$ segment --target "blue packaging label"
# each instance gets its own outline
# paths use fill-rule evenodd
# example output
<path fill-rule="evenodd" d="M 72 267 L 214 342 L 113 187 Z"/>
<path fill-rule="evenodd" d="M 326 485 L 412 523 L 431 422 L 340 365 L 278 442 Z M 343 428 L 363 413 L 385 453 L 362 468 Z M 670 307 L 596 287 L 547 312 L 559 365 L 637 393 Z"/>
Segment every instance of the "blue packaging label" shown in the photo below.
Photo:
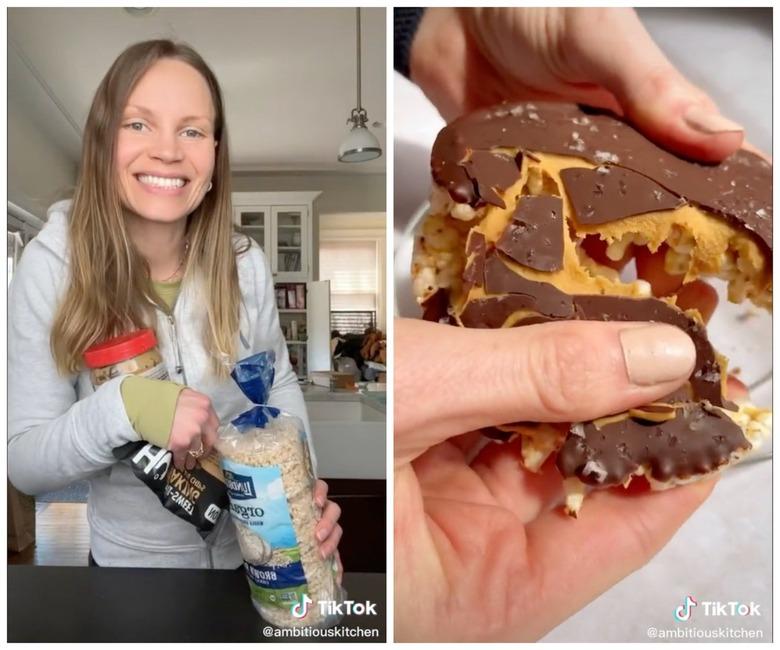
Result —
<path fill-rule="evenodd" d="M 292 523 L 279 467 L 256 467 L 240 464 L 223 457 L 222 465 L 229 497 L 231 514 L 235 521 L 240 544 L 245 558 L 244 565 L 253 597 L 263 604 L 287 608 L 293 603 L 301 602 L 304 595 L 308 595 L 308 588 L 300 558 L 298 543 Z"/>

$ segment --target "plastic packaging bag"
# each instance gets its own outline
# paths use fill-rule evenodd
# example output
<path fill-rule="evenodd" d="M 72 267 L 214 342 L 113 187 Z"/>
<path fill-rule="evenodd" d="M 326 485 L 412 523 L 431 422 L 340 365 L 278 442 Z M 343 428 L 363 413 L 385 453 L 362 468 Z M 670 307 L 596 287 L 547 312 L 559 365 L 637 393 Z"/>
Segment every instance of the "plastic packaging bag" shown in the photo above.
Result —
<path fill-rule="evenodd" d="M 217 444 L 230 501 L 230 508 L 243 558 L 254 606 L 265 620 L 280 627 L 328 627 L 337 623 L 340 617 L 329 613 L 332 608 L 330 604 L 343 601 L 344 593 L 337 580 L 337 566 L 334 558 L 322 560 L 314 527 L 322 514 L 312 498 L 315 481 L 305 431 L 299 418 L 265 405 L 273 382 L 275 356 L 273 352 L 263 352 L 237 363 L 231 374 L 243 392 L 256 406 L 234 418 L 221 428 Z"/>

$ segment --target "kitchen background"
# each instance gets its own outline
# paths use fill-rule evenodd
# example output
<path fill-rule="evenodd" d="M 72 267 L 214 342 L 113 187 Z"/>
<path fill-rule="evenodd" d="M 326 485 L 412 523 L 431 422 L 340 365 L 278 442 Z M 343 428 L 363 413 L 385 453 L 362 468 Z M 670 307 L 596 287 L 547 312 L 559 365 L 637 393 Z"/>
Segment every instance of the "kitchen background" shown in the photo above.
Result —
<path fill-rule="evenodd" d="M 9 8 L 8 14 L 8 282 L 25 244 L 44 226 L 48 205 L 71 195 L 76 180 L 83 128 L 95 88 L 115 57 L 133 42 L 162 37 L 188 42 L 207 60 L 221 83 L 229 123 L 235 227 L 258 241 L 270 259 L 275 276 L 277 304 L 291 357 L 303 385 L 320 472 L 343 511 L 341 554 L 347 571 L 385 571 L 385 265 L 386 180 L 384 154 L 371 161 L 348 163 L 337 161 L 340 145 L 351 131 L 346 121 L 356 104 L 358 58 L 355 8 L 291 9 L 193 9 L 181 8 L 125 9 L 117 7 L 88 9 Z M 86 565 L 89 540 L 85 511 L 86 483 L 78 483 L 56 493 L 27 498 L 9 489 L 9 563 Z M 362 107 L 369 113 L 368 128 L 385 150 L 385 8 L 360 10 L 360 90 Z"/>

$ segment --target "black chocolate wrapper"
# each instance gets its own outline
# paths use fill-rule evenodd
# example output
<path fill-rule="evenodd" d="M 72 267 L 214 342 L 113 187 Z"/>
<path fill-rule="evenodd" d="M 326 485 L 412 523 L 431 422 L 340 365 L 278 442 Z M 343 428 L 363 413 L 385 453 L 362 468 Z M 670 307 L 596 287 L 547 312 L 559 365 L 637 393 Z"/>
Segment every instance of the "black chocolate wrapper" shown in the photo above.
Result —
<path fill-rule="evenodd" d="M 128 443 L 113 450 L 114 456 L 129 466 L 137 478 L 151 489 L 164 507 L 172 513 L 194 526 L 203 539 L 207 538 L 219 520 L 224 510 L 228 508 L 229 502 L 225 484 L 197 462 L 196 467 L 192 470 L 179 471 L 174 467 L 172 452 L 142 441 Z"/>

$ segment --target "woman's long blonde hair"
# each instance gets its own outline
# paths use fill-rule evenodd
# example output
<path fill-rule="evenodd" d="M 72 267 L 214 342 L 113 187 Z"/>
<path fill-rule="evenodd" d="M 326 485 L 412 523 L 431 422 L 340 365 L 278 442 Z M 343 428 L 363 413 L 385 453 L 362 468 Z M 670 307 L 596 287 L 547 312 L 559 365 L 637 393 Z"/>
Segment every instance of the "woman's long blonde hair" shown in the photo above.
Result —
<path fill-rule="evenodd" d="M 114 163 L 117 136 L 126 103 L 134 87 L 149 68 L 159 60 L 170 58 L 185 62 L 201 73 L 209 86 L 215 110 L 216 157 L 211 189 L 197 208 L 188 217 L 187 232 L 189 248 L 183 281 L 198 275 L 203 284 L 207 325 L 203 334 L 205 347 L 212 356 L 214 373 L 223 378 L 229 373 L 224 360 L 234 361 L 236 356 L 235 341 L 239 323 L 240 295 L 236 259 L 237 252 L 232 243 L 232 217 L 228 141 L 222 97 L 216 77 L 201 57 L 187 45 L 166 40 L 152 40 L 131 45 L 117 58 L 99 85 L 92 103 L 85 128 L 80 169 L 69 219 L 70 275 L 69 287 L 56 312 L 51 335 L 51 349 L 59 371 L 64 374 L 74 373 L 83 368 L 82 354 L 90 346 L 105 339 L 152 325 L 156 322 L 152 300 L 159 303 L 152 290 L 148 264 L 132 244 L 127 230 Z"/>

